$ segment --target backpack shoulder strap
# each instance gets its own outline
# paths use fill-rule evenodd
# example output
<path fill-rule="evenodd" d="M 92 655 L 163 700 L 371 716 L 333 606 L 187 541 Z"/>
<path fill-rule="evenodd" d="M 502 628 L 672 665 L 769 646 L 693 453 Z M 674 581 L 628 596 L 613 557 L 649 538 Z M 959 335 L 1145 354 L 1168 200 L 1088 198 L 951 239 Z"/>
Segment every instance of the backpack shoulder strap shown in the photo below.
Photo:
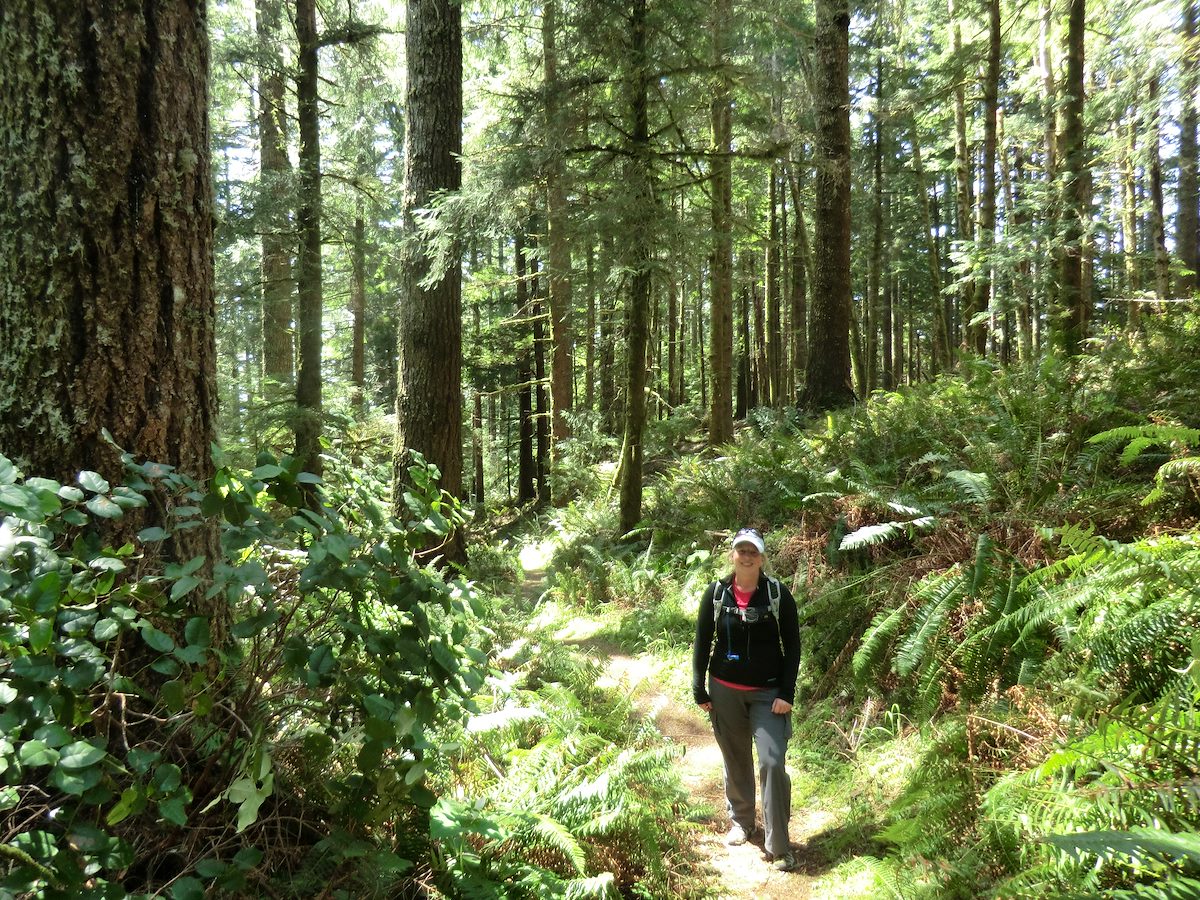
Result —
<path fill-rule="evenodd" d="M 773 617 L 778 621 L 781 601 L 781 585 L 778 580 L 768 575 L 767 580 L 769 608 Z"/>
<path fill-rule="evenodd" d="M 713 617 L 714 625 L 718 622 L 721 612 L 724 606 L 723 598 L 723 594 L 728 594 L 729 588 L 718 580 L 713 582 Z"/>

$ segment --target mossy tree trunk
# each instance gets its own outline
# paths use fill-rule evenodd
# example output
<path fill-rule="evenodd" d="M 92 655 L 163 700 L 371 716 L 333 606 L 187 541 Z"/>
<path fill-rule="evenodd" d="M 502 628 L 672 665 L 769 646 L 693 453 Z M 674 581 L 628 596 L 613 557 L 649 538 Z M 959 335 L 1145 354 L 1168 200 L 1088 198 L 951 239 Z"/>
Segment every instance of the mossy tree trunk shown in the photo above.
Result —
<path fill-rule="evenodd" d="M 1084 0 L 1070 0 L 1067 42 L 1067 76 L 1065 81 L 1061 143 L 1063 170 L 1063 250 L 1060 299 L 1061 341 L 1064 351 L 1069 355 L 1080 354 L 1086 334 L 1089 300 L 1083 293 L 1084 222 L 1088 212 L 1086 205 L 1084 110 L 1084 43 L 1085 9 Z"/>
<path fill-rule="evenodd" d="M 461 184 L 462 64 L 461 6 L 452 0 L 408 0 L 405 38 L 407 73 L 406 108 L 408 112 L 404 180 L 404 218 L 409 240 L 402 264 L 403 293 L 398 309 L 398 364 L 396 445 L 394 463 L 394 506 L 403 515 L 403 486 L 407 482 L 408 452 L 417 450 L 440 469 L 442 488 L 455 497 L 462 495 L 461 270 L 457 249 L 447 255 L 444 271 L 432 271 L 435 257 L 417 236 L 417 212 L 430 206 L 437 191 L 457 191 Z M 465 560 L 465 544 L 460 534 L 444 549 L 448 560 Z"/>
<path fill-rule="evenodd" d="M 649 68 L 648 49 L 647 0 L 633 0 L 630 22 L 631 102 L 632 131 L 629 176 L 634 192 L 634 202 L 630 208 L 631 273 L 627 314 L 627 393 L 624 436 L 620 463 L 621 481 L 619 512 L 619 534 L 632 532 L 641 519 L 643 483 L 643 442 L 646 414 L 647 357 L 652 296 L 652 254 L 651 237 L 655 201 L 649 129 L 649 92 L 652 75 Z"/>
<path fill-rule="evenodd" d="M 810 311 L 810 347 L 802 405 L 810 411 L 823 411 L 854 400 L 850 380 L 851 271 L 850 266 L 850 149 L 848 44 L 849 40 L 849 0 L 816 0 L 816 54 L 813 91 L 816 116 L 816 162 L 813 296 Z"/>
<path fill-rule="evenodd" d="M 291 182 L 291 167 L 287 151 L 287 119 L 283 62 L 281 50 L 281 0 L 256 0 L 257 29 L 262 51 L 270 62 L 262 68 L 258 83 L 260 164 L 263 193 L 262 207 L 265 212 L 261 236 L 263 309 L 262 336 L 262 372 L 269 395 L 290 393 L 295 371 L 292 308 L 293 285 L 292 258 L 295 243 L 289 219 L 295 196 Z"/>
<path fill-rule="evenodd" d="M 297 218 L 299 245 L 297 272 L 297 327 L 299 342 L 299 364 L 296 383 L 295 453 L 305 470 L 319 475 L 322 471 L 320 449 L 323 397 L 321 369 L 323 313 L 321 214 L 321 168 L 319 113 L 319 43 L 317 29 L 316 0 L 296 0 L 296 27 L 299 51 L 297 83 L 298 127 L 300 140 Z"/>
<path fill-rule="evenodd" d="M 72 483 L 81 469 L 95 470 L 114 483 L 123 479 L 119 451 L 102 437 L 106 429 L 121 448 L 205 480 L 211 473 L 210 445 L 215 433 L 215 376 L 212 183 L 209 164 L 207 27 L 204 3 L 164 0 L 118 6 L 99 2 L 56 3 L 46 0 L 8 0 L 0 5 L 0 123 L 5 148 L 0 159 L 0 325 L 0 449 L 29 473 Z M 178 532 L 166 552 L 178 558 L 216 555 L 216 531 L 207 527 Z M 112 523 L 108 538 L 120 543 L 148 524 L 170 525 L 153 507 Z"/>
<path fill-rule="evenodd" d="M 711 123 L 713 142 L 713 155 L 711 167 L 711 218 L 713 230 L 710 305 L 711 324 L 709 329 L 710 349 L 709 377 L 711 381 L 709 416 L 709 445 L 715 446 L 731 442 L 733 437 L 733 288 L 732 195 L 731 157 L 732 147 L 732 114 L 731 77 L 726 59 L 729 27 L 732 16 L 732 0 L 714 0 L 712 14 L 712 60 L 715 72 L 714 94 L 711 106 Z"/>

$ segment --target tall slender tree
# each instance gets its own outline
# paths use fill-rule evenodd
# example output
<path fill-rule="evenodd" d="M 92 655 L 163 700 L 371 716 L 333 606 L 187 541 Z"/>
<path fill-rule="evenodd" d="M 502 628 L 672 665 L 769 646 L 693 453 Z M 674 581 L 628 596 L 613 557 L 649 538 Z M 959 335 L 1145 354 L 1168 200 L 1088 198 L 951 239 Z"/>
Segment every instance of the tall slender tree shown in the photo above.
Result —
<path fill-rule="evenodd" d="M 728 33 L 732 16 L 732 0 L 713 0 L 711 24 L 714 77 L 711 122 L 713 145 L 711 168 L 711 208 L 713 243 L 711 267 L 709 376 L 711 381 L 709 416 L 709 445 L 714 446 L 730 442 L 733 437 L 733 271 L 731 154 L 732 150 L 732 101 L 731 78 L 728 68 Z"/>
<path fill-rule="evenodd" d="M 1088 299 L 1082 293 L 1083 252 L 1086 188 L 1084 176 L 1086 147 L 1083 118 L 1084 102 L 1084 50 L 1085 0 L 1070 0 L 1067 39 L 1067 74 L 1064 91 L 1062 142 L 1063 162 L 1063 222 L 1064 244 L 1061 281 L 1061 343 L 1066 353 L 1074 355 L 1079 353 L 1086 335 Z"/>
<path fill-rule="evenodd" d="M 287 390 L 292 385 L 295 373 L 292 309 L 293 280 L 292 261 L 295 245 L 289 213 L 295 208 L 295 195 L 291 188 L 291 166 L 287 151 L 287 123 L 284 62 L 282 52 L 282 0 L 256 0 L 257 30 L 263 59 L 258 84 L 258 110 L 262 221 L 261 253 L 262 305 L 262 375 L 271 393 L 275 384 Z"/>
<path fill-rule="evenodd" d="M 300 137 L 297 221 L 300 237 L 297 270 L 297 328 L 299 340 L 299 365 L 296 386 L 295 454 L 305 470 L 319 475 L 322 471 L 320 445 L 323 411 L 323 387 L 321 367 L 323 336 L 323 310 L 321 208 L 321 157 L 319 111 L 319 42 L 316 0 L 296 0 L 296 31 L 299 46 L 297 84 L 298 124 Z"/>

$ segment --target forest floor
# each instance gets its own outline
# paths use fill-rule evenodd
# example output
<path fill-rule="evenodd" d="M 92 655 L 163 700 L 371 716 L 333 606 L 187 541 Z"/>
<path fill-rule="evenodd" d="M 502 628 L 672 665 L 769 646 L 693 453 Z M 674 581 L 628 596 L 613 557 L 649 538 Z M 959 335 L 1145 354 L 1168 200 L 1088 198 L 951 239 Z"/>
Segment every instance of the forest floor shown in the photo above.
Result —
<path fill-rule="evenodd" d="M 748 844 L 732 847 L 723 843 L 728 824 L 725 809 L 722 759 L 705 714 L 692 704 L 682 706 L 669 688 L 691 678 L 683 663 L 670 664 L 650 652 L 632 656 L 616 643 L 596 635 L 588 620 L 576 617 L 571 623 L 554 636 L 603 662 L 604 674 L 600 686 L 617 689 L 631 698 L 636 715 L 650 718 L 665 737 L 684 748 L 679 764 L 680 779 L 694 806 L 705 813 L 695 832 L 691 864 L 702 873 L 713 897 L 764 900 L 805 900 L 814 896 L 813 889 L 820 875 L 828 870 L 822 853 L 810 851 L 806 841 L 828 825 L 828 816 L 824 812 L 793 807 L 789 833 L 799 866 L 795 872 L 779 873 L 765 857 L 761 826 Z M 523 558 L 525 573 L 521 593 L 536 605 L 544 590 L 544 572 L 535 553 Z"/>

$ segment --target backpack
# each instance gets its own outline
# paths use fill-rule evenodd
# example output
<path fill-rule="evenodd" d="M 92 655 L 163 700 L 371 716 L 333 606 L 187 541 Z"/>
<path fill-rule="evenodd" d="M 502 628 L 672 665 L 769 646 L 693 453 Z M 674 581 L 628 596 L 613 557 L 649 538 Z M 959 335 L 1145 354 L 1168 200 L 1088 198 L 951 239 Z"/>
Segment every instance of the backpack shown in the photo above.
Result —
<path fill-rule="evenodd" d="M 768 598 L 768 606 L 770 612 L 778 624 L 782 588 L 780 582 L 771 576 L 767 576 Z M 719 604 L 718 599 L 722 591 L 730 600 L 734 600 L 729 586 L 720 581 L 716 581 L 713 597 L 713 610 L 714 626 L 718 623 L 721 611 L 726 605 L 723 599 Z"/>

